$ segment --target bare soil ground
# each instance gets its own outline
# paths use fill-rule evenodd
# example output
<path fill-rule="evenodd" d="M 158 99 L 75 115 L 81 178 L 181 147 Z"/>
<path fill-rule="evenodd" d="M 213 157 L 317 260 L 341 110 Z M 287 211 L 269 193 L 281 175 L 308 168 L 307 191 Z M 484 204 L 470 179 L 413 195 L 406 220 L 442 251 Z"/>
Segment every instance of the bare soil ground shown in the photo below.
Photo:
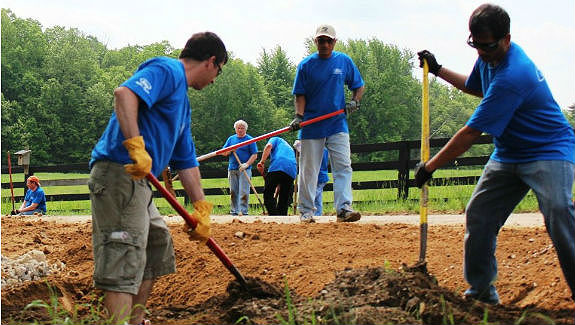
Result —
<path fill-rule="evenodd" d="M 427 257 L 427 272 L 402 268 L 402 264 L 413 265 L 417 260 L 419 252 L 419 226 L 403 224 L 345 224 L 331 223 L 309 224 L 245 223 L 213 224 L 213 237 L 245 277 L 272 285 L 269 297 L 253 297 L 242 291 L 233 277 L 207 247 L 189 241 L 176 224 L 170 225 L 175 244 L 178 272 L 158 280 L 149 302 L 150 320 L 157 324 L 233 324 L 241 318 L 240 323 L 276 324 L 295 316 L 294 324 L 312 323 L 314 317 L 316 324 L 463 324 L 477 324 L 485 320 L 494 323 L 540 324 L 551 320 L 558 324 L 573 324 L 575 309 L 549 237 L 543 227 L 504 227 L 499 236 L 497 255 L 499 266 L 498 288 L 502 304 L 496 307 L 463 300 L 462 293 L 466 287 L 462 272 L 462 254 L 464 229 L 462 225 L 434 225 L 429 227 Z M 50 262 L 63 261 L 66 265 L 66 271 L 48 276 L 47 281 L 56 291 L 63 306 L 70 309 L 80 304 L 96 303 L 98 294 L 93 288 L 91 278 L 93 265 L 90 222 L 58 223 L 50 221 L 50 217 L 34 220 L 18 217 L 2 217 L 1 232 L 2 255 L 15 258 L 33 249 L 44 251 Z M 2 323 L 19 322 L 48 317 L 37 311 L 22 313 L 24 306 L 36 299 L 49 300 L 49 292 L 45 281 L 33 281 L 2 289 Z M 285 295 L 286 282 L 291 301 Z"/>

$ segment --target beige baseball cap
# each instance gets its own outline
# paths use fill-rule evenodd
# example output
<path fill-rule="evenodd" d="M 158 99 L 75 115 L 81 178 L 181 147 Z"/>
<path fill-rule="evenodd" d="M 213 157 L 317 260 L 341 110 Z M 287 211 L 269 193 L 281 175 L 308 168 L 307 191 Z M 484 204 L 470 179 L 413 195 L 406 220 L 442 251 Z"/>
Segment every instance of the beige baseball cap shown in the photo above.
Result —
<path fill-rule="evenodd" d="M 324 24 L 322 25 L 321 25 L 316 29 L 315 38 L 322 36 L 326 36 L 331 38 L 332 39 L 336 39 L 336 33 L 334 27 L 330 25 Z"/>

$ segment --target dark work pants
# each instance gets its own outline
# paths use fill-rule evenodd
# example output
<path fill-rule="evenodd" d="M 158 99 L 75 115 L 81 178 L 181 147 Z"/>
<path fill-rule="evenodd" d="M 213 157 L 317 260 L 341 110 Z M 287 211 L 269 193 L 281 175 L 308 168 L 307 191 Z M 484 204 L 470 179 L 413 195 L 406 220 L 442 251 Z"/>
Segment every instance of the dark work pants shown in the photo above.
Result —
<path fill-rule="evenodd" d="M 265 178 L 264 199 L 264 203 L 269 214 L 270 215 L 287 215 L 289 206 L 292 202 L 292 197 L 294 186 L 294 179 L 285 173 L 280 171 L 274 171 L 272 172 L 268 172 Z M 278 184 L 280 187 L 279 194 L 277 200 L 274 197 L 275 191 Z"/>

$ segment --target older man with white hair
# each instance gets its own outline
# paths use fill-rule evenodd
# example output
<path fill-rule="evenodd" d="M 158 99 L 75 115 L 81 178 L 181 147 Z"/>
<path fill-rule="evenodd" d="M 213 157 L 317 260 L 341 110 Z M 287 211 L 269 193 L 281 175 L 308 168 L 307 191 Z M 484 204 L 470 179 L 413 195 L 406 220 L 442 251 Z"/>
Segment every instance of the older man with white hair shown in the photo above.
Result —
<path fill-rule="evenodd" d="M 230 186 L 230 197 L 231 201 L 230 214 L 235 215 L 248 215 L 248 211 L 250 190 L 250 184 L 249 180 L 252 174 L 251 166 L 257 158 L 258 149 L 255 143 L 250 144 L 239 148 L 235 151 L 240 161 L 239 163 L 234 154 L 230 151 L 221 154 L 229 157 L 228 172 L 228 178 Z M 245 121 L 240 119 L 234 123 L 234 128 L 236 133 L 228 138 L 223 147 L 224 148 L 252 139 L 253 137 L 247 134 L 248 125 Z M 245 170 L 247 177 L 243 175 Z"/>

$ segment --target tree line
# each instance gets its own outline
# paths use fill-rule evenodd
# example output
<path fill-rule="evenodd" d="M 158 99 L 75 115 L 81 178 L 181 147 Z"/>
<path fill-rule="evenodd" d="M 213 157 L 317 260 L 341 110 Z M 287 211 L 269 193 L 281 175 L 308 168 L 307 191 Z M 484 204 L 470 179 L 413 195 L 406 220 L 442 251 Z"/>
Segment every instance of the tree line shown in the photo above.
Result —
<path fill-rule="evenodd" d="M 53 27 L 44 29 L 37 20 L 19 18 L 8 9 L 1 9 L 1 108 L 1 137 L 2 153 L 24 149 L 32 150 L 32 164 L 36 166 L 85 162 L 89 160 L 91 151 L 106 126 L 113 109 L 113 90 L 133 74 L 139 64 L 152 57 L 159 56 L 178 57 L 181 50 L 164 41 L 146 45 L 127 46 L 119 49 L 109 49 L 97 39 L 75 28 Z M 291 92 L 297 63 L 288 58 L 285 52 L 279 45 L 272 49 L 263 49 L 255 66 L 235 57 L 231 48 L 231 58 L 214 84 L 201 91 L 189 91 L 192 114 L 192 132 L 198 155 L 219 149 L 233 132 L 233 123 L 240 118 L 249 123 L 248 134 L 256 136 L 287 126 L 293 117 L 294 110 Z M 357 65 L 366 83 L 366 90 L 359 111 L 349 117 L 351 143 L 373 143 L 420 139 L 421 82 L 413 75 L 415 61 L 413 52 L 375 39 L 338 41 L 335 49 L 349 55 Z M 480 100 L 438 82 L 431 76 L 430 92 L 431 126 L 433 137 L 449 137 L 464 124 Z M 312 39 L 305 39 L 307 52 L 312 54 L 316 49 Z M 295 141 L 295 134 L 283 134 L 288 141 Z M 382 158 L 375 154 L 361 159 L 372 160 Z"/>

